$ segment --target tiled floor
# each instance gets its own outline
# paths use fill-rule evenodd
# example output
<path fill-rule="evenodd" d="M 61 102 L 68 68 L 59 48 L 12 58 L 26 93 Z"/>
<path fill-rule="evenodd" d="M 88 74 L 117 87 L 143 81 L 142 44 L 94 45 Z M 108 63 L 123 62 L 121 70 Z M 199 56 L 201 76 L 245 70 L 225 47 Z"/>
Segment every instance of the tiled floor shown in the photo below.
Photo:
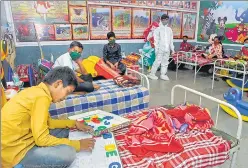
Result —
<path fill-rule="evenodd" d="M 204 93 L 223 100 L 223 93 L 229 89 L 228 85 L 222 80 L 215 82 L 215 87 L 213 91 L 211 88 L 212 81 L 210 76 L 207 77 L 201 72 L 197 78 L 195 85 L 193 81 L 194 74 L 192 70 L 180 70 L 179 73 L 178 80 L 176 80 L 176 73 L 173 71 L 168 71 L 168 75 L 171 80 L 169 81 L 165 81 L 159 80 L 155 81 L 150 79 L 150 87 L 151 85 L 150 94 L 151 94 L 150 101 L 150 106 L 155 106 L 159 105 L 170 104 L 170 96 L 172 87 L 177 84 L 180 84 L 191 88 Z M 238 158 L 236 164 L 236 168 L 245 168 L 247 167 L 248 149 L 247 151 L 248 143 L 248 122 L 243 122 L 241 149 L 238 154 Z M 220 111 L 218 123 L 218 128 L 232 135 L 236 135 L 236 131 L 238 123 L 237 124 L 237 119 L 233 118 L 224 112 Z M 209 101 L 203 99 L 202 104 L 210 110 L 213 117 L 215 120 L 217 105 Z M 184 99 L 184 93 L 179 91 L 180 92 L 176 92 L 176 97 L 177 103 L 182 103 Z M 193 95 L 189 95 L 189 102 L 199 103 L 199 98 Z M 230 167 L 229 166 L 228 160 L 224 165 L 219 167 L 224 168 Z M 246 94 L 245 93 L 244 99 L 248 101 Z M 159 71 L 157 75 L 159 76 Z"/>

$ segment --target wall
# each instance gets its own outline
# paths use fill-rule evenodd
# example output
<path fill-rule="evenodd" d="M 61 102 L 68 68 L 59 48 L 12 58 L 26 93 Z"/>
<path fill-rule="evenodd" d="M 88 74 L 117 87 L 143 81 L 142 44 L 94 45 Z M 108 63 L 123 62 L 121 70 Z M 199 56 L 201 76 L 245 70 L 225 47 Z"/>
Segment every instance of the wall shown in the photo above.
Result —
<path fill-rule="evenodd" d="M 16 48 L 17 56 L 15 61 L 16 65 L 21 64 L 26 64 L 37 63 L 37 59 L 41 58 L 40 57 L 40 51 L 38 46 L 28 46 L 24 47 L 18 47 Z M 46 59 L 50 60 L 50 59 L 52 53 L 54 57 L 54 60 L 59 56 L 63 54 L 68 51 L 68 46 L 66 45 L 45 45 L 47 46 L 42 46 L 42 49 Z M 91 55 L 102 56 L 102 51 L 104 44 L 84 44 L 84 48 L 83 55 L 84 58 L 89 56 Z M 126 54 L 128 54 L 132 52 L 136 52 L 143 47 L 144 43 L 120 43 L 122 50 Z M 174 45 L 175 45 L 175 49 L 178 49 L 180 44 L 179 42 L 175 42 Z"/>

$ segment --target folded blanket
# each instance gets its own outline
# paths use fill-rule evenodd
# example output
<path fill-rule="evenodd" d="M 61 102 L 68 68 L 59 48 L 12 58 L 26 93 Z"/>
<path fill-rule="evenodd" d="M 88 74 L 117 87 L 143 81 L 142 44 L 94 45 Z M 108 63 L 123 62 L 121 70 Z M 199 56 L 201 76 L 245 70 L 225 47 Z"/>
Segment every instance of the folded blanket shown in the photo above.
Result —
<path fill-rule="evenodd" d="M 124 87 L 132 87 L 136 85 L 139 85 L 140 84 L 140 80 L 136 79 L 136 78 L 125 75 L 123 76 L 119 76 L 114 78 L 114 82 L 119 86 Z"/>

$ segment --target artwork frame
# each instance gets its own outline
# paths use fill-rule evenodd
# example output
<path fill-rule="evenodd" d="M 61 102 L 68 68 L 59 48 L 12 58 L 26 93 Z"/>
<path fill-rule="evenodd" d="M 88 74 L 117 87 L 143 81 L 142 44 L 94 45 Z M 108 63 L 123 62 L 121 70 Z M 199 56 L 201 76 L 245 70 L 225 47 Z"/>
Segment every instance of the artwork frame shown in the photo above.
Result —
<path fill-rule="evenodd" d="M 55 29 L 53 24 L 35 24 L 35 30 L 38 36 L 37 39 L 38 37 L 40 41 L 55 41 Z"/>
<path fill-rule="evenodd" d="M 16 41 L 19 42 L 36 42 L 37 40 L 36 34 L 35 31 L 35 27 L 33 23 L 19 22 L 15 22 L 14 24 L 16 31 Z"/>
<path fill-rule="evenodd" d="M 55 32 L 55 38 L 57 41 L 61 41 L 72 40 L 72 33 L 71 24 L 54 24 Z"/>
<path fill-rule="evenodd" d="M 182 29 L 182 37 L 186 35 L 188 36 L 188 39 L 195 39 L 196 22 L 197 14 L 195 13 L 183 13 Z M 190 21 L 191 20 L 193 21 Z"/>
<path fill-rule="evenodd" d="M 117 38 L 120 39 L 131 39 L 132 31 L 132 8 L 128 7 L 112 7 L 112 28 L 113 32 L 115 32 Z M 118 13 L 118 15 L 122 15 L 123 19 L 123 23 L 119 23 L 119 24 L 117 27 L 117 21 L 122 20 L 120 19 L 116 19 Z M 121 24 L 123 25 L 122 28 L 118 28 L 120 27 L 119 25 Z M 126 18 L 127 21 L 125 23 L 125 18 Z M 122 12 L 119 14 L 119 13 L 121 10 Z M 128 18 L 125 17 L 130 17 Z"/>
<path fill-rule="evenodd" d="M 175 39 L 179 39 L 181 38 L 182 28 L 182 12 L 176 11 L 168 11 L 169 21 L 169 25 L 167 26 L 171 27 L 171 28 L 173 32 L 173 36 Z"/>
<path fill-rule="evenodd" d="M 80 6 L 69 6 L 69 17 L 70 23 L 74 23 L 87 24 L 88 22 L 88 14 L 87 7 L 83 6 L 82 7 Z"/>
<path fill-rule="evenodd" d="M 90 39 L 93 40 L 101 40 L 106 39 L 106 34 L 111 31 L 112 27 L 111 14 L 112 11 L 111 6 L 92 5 L 91 5 L 89 6 L 90 20 Z"/>
<path fill-rule="evenodd" d="M 89 40 L 89 25 L 87 24 L 72 24 L 72 39 L 75 40 Z M 78 29 L 80 30 L 77 30 Z M 84 33 L 85 32 L 87 33 Z"/>
<path fill-rule="evenodd" d="M 160 23 L 160 18 L 162 15 L 163 14 L 168 14 L 168 11 L 167 10 L 159 9 L 151 9 L 151 15 L 150 20 L 151 18 L 151 23 L 155 22 Z"/>
<path fill-rule="evenodd" d="M 132 8 L 132 38 L 137 39 L 144 39 L 143 34 L 146 28 L 149 27 L 150 23 L 150 9 L 140 8 Z M 142 18 L 143 20 L 143 21 L 141 20 Z"/>
<path fill-rule="evenodd" d="M 87 0 L 76 1 L 72 0 L 68 0 L 68 5 L 71 6 L 85 6 L 86 8 L 87 4 Z"/>

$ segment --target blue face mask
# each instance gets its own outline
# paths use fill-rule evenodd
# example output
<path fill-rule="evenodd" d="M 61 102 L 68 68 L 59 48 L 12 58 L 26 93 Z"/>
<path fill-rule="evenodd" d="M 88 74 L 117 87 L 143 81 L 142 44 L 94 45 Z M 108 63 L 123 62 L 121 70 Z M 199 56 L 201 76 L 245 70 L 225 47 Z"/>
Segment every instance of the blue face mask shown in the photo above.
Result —
<path fill-rule="evenodd" d="M 244 45 L 247 49 L 248 47 L 248 43 L 244 43 Z"/>

